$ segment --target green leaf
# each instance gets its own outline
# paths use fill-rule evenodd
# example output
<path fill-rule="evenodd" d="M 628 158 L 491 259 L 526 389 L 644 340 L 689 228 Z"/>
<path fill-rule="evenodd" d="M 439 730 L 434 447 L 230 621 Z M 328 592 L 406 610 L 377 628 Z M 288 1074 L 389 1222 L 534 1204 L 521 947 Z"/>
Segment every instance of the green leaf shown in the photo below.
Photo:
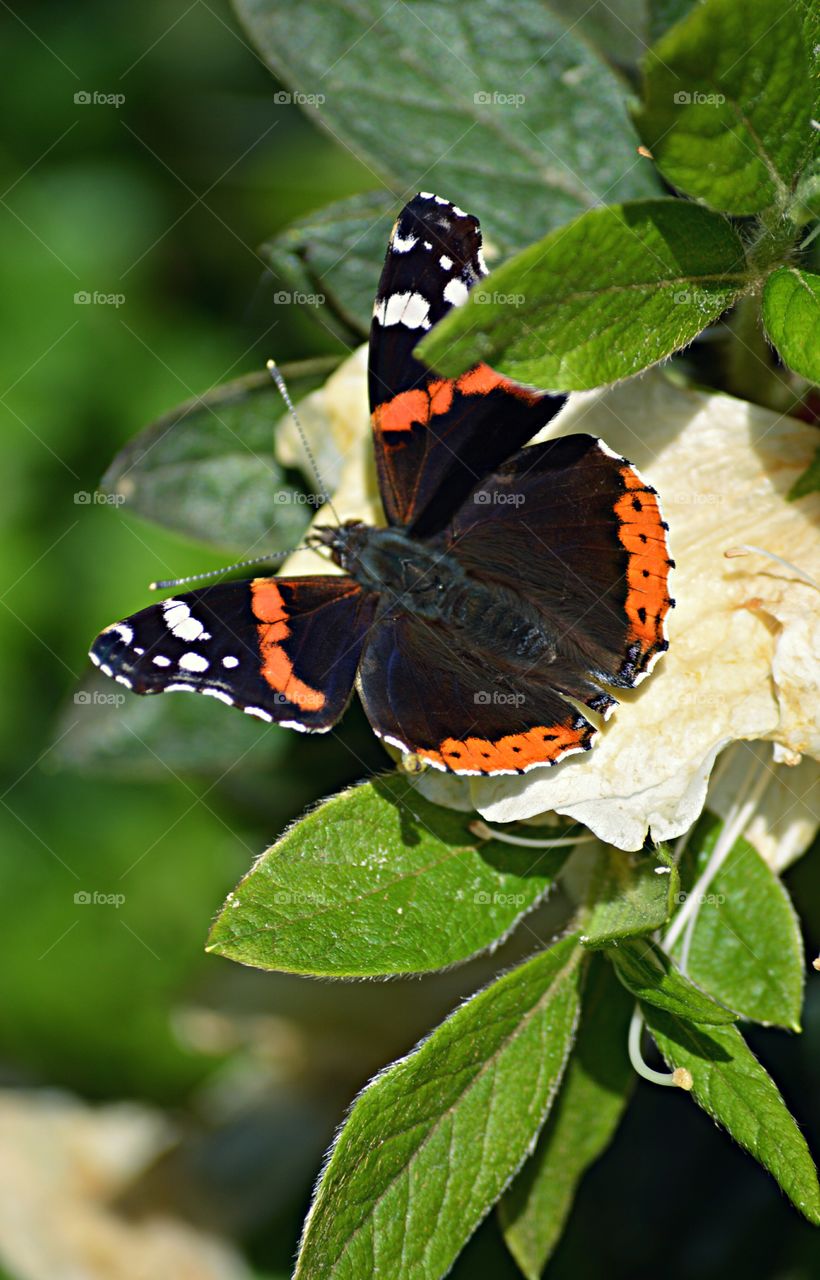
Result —
<path fill-rule="evenodd" d="M 709 886 L 699 908 L 688 951 L 685 944 L 686 930 L 672 951 L 678 959 L 686 952 L 686 971 L 693 981 L 743 1017 L 799 1031 L 805 978 L 805 961 L 799 924 L 785 888 L 751 844 L 740 838 Z M 689 840 L 681 869 L 683 887 L 690 892 L 708 861 L 724 824 L 712 814 L 704 814 Z"/>
<path fill-rule="evenodd" d="M 346 342 L 361 341 L 369 331 L 380 269 L 392 225 L 400 204 L 390 193 L 371 192 L 339 201 L 292 224 L 261 248 L 260 254 L 292 290 L 285 297 L 292 301 L 319 296 L 324 299 L 323 322 Z"/>
<path fill-rule="evenodd" d="M 538 1280 L 562 1233 L 582 1175 L 610 1143 L 627 1102 L 634 1078 L 626 1050 L 632 1002 L 614 977 L 611 966 L 598 956 L 592 958 L 584 988 L 581 1017 L 576 1044 L 568 1063 L 560 1091 L 533 1153 L 499 1204 L 499 1214 L 506 1244 L 527 1280 Z"/>
<path fill-rule="evenodd" d="M 644 62 L 643 106 L 634 114 L 641 136 L 667 180 L 680 190 L 734 215 L 750 215 L 774 205 L 784 206 L 812 145 L 811 117 L 812 94 L 800 12 L 794 5 L 775 0 L 705 0 L 659 41 Z"/>
<path fill-rule="evenodd" d="M 609 947 L 627 938 L 646 935 L 662 927 L 671 914 L 678 889 L 678 873 L 665 855 L 660 863 L 649 853 L 629 853 L 607 846 L 602 846 L 582 859 L 587 862 L 585 894 L 588 905 L 588 914 L 581 941 L 589 948 Z M 582 861 L 576 853 L 577 865 Z"/>
<path fill-rule="evenodd" d="M 214 715 L 210 699 L 186 696 L 140 697 L 117 689 L 111 682 L 95 672 L 74 693 L 71 702 L 61 711 L 56 730 L 56 745 L 49 758 L 59 767 L 134 781 L 163 780 L 186 774 L 220 775 L 241 763 L 243 770 L 268 771 L 278 762 L 288 742 L 286 732 L 273 727 L 248 722 L 250 717 Z"/>
<path fill-rule="evenodd" d="M 282 414 L 282 400 L 266 371 L 245 376 L 183 404 L 137 435 L 117 456 L 103 478 L 100 488 L 118 497 L 126 509 L 193 538 L 235 552 L 260 554 L 294 546 L 309 522 L 313 508 L 301 500 L 302 490 L 291 482 L 273 455 L 273 427 Z M 321 383 L 335 365 L 335 359 L 320 359 L 282 369 L 296 400 Z"/>
<path fill-rule="evenodd" d="M 740 239 L 724 218 L 696 205 L 676 199 L 660 199 L 592 210 L 511 259 L 473 290 L 466 305 L 455 309 L 426 336 L 416 351 L 430 364 L 453 377 L 480 359 L 519 381 L 554 390 L 590 389 L 631 375 L 684 346 L 727 308 L 749 283 Z"/>
<path fill-rule="evenodd" d="M 496 0 L 479 0 L 469 5 L 442 5 L 431 0 L 397 4 L 390 0 L 360 0 L 354 7 L 339 0 L 306 0 L 295 6 L 275 0 L 238 0 L 237 10 L 250 35 L 279 78 L 301 94 L 318 96 L 310 115 L 389 187 L 398 205 L 420 187 L 449 198 L 480 217 L 491 246 L 505 253 L 520 247 L 603 199 L 629 199 L 658 190 L 653 172 L 636 157 L 637 138 L 624 107 L 625 87 L 587 44 L 539 0 L 522 0 L 513 8 Z"/>
<path fill-rule="evenodd" d="M 689 13 L 698 0 L 649 0 L 649 32 L 651 40 L 655 42 L 673 26 Z"/>
<path fill-rule="evenodd" d="M 561 0 L 560 6 L 555 4 L 567 26 L 575 33 L 592 44 L 603 58 L 611 64 L 629 67 L 635 64 L 646 49 L 648 38 L 646 0 Z"/>
<path fill-rule="evenodd" d="M 775 270 L 768 278 L 763 293 L 763 319 L 769 338 L 787 365 L 796 372 L 816 384 L 820 384 L 820 276 L 788 265 Z"/>
<path fill-rule="evenodd" d="M 331 798 L 295 825 L 266 852 L 232 894 L 212 928 L 207 949 L 232 959 L 262 968 L 317 975 L 356 976 L 427 972 L 467 959 L 502 938 L 546 893 L 571 847 L 537 853 L 495 841 L 482 842 L 468 831 L 469 816 L 446 810 L 425 800 L 407 777 L 389 774 Z"/>
<path fill-rule="evenodd" d="M 693 1078 L 692 1096 L 702 1108 L 769 1171 L 799 1210 L 813 1223 L 820 1224 L 820 1191 L 815 1168 L 805 1140 L 773 1081 L 752 1053 L 735 1027 L 716 1027 L 702 1028 L 645 1003 L 642 1007 L 646 1022 L 669 1068 L 686 1068 Z"/>
<path fill-rule="evenodd" d="M 294 1280 L 358 1280 L 377 1274 L 395 1280 L 439 1280 L 524 1160 L 551 1106 L 567 1060 L 577 1022 L 582 951 L 569 936 L 493 983 L 461 1007 L 409 1056 L 375 1079 L 358 1098 L 332 1152 L 309 1214 Z"/>
<path fill-rule="evenodd" d="M 806 471 L 794 482 L 787 496 L 791 502 L 813 493 L 820 491 L 820 446 L 818 446 L 813 459 Z"/>
<path fill-rule="evenodd" d="M 717 1003 L 681 974 L 660 948 L 649 939 L 637 943 L 624 942 L 610 952 L 618 977 L 627 989 L 638 998 L 677 1015 L 708 1025 L 726 1025 L 735 1022 L 737 1015 Z"/>

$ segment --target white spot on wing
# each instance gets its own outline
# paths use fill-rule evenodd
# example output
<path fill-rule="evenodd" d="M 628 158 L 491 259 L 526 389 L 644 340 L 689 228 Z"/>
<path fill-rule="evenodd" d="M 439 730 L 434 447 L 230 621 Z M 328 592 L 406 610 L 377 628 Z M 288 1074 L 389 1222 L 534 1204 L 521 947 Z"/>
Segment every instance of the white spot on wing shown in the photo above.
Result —
<path fill-rule="evenodd" d="M 410 251 L 418 242 L 417 237 L 411 235 L 404 238 L 397 233 L 393 237 L 391 243 L 392 250 L 397 253 L 405 253 Z"/>
<path fill-rule="evenodd" d="M 443 292 L 445 300 L 453 306 L 459 306 L 464 304 L 467 300 L 469 293 L 467 286 L 459 278 L 454 278 L 448 282 Z"/>
<path fill-rule="evenodd" d="M 199 691 L 204 695 L 215 698 L 230 706 L 234 706 L 234 699 L 229 695 L 223 691 L 212 688 L 204 688 Z"/>
<path fill-rule="evenodd" d="M 244 708 L 244 713 L 253 716 L 269 723 L 273 721 L 273 716 L 263 709 L 255 707 L 248 706 Z"/>
<path fill-rule="evenodd" d="M 374 315 L 384 327 L 400 324 L 410 329 L 429 329 L 431 326 L 429 318 L 429 303 L 421 294 L 413 292 L 393 294 L 377 303 L 374 309 Z"/>
<path fill-rule="evenodd" d="M 453 260 L 446 255 L 442 255 L 439 260 L 440 265 L 445 271 L 449 271 L 453 265 Z"/>
<path fill-rule="evenodd" d="M 160 667 L 167 667 L 171 665 L 171 660 L 167 657 L 163 655 L 156 655 L 152 660 L 154 664 Z"/>
<path fill-rule="evenodd" d="M 239 660 L 236 656 L 226 655 L 222 660 L 222 665 L 226 668 L 234 668 L 239 665 Z"/>
<path fill-rule="evenodd" d="M 179 667 L 190 672 L 203 672 L 207 670 L 210 664 L 207 658 L 200 654 L 193 652 L 188 652 L 183 654 L 179 660 Z"/>

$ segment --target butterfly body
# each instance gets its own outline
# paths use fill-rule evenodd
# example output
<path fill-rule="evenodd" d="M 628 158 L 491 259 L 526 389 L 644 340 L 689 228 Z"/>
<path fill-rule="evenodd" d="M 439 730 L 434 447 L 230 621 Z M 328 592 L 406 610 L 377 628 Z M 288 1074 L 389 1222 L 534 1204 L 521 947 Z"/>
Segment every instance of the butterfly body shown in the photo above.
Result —
<path fill-rule="evenodd" d="M 420 363 L 413 352 L 421 336 L 454 305 L 460 305 L 485 273 L 478 221 L 441 197 L 421 192 L 404 208 L 394 227 L 374 308 L 370 345 L 369 382 L 374 450 L 386 528 L 355 522 L 313 530 L 308 543 L 330 554 L 342 574 L 219 583 L 151 606 L 101 633 L 90 654 L 102 671 L 138 693 L 190 691 L 211 696 L 262 720 L 309 732 L 324 732 L 336 725 L 356 687 L 376 736 L 434 768 L 469 775 L 520 774 L 590 749 L 600 724 L 617 705 L 616 691 L 639 685 L 667 647 L 668 578 L 672 565 L 657 494 L 633 466 L 592 435 L 576 434 L 530 444 L 566 399 L 516 385 L 481 363 L 454 380 L 442 378 Z"/>
<path fill-rule="evenodd" d="M 363 590 L 380 596 L 380 616 L 404 614 L 461 631 L 473 646 L 503 661 L 531 662 L 555 652 L 554 647 L 536 610 L 504 586 L 472 579 L 440 538 L 429 542 L 411 538 L 402 530 L 369 526 L 361 522 L 349 522 L 337 527 L 316 529 L 315 540 L 329 547 L 335 562 L 358 583 Z"/>

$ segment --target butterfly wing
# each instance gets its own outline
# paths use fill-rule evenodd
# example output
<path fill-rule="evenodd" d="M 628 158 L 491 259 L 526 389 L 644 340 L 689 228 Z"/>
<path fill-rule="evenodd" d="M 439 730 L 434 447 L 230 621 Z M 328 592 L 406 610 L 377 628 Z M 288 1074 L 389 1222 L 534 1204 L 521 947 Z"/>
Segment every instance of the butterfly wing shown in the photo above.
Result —
<path fill-rule="evenodd" d="M 298 578 L 265 578 L 215 585 L 168 599 L 109 627 L 98 636 L 90 652 L 91 659 L 107 675 L 140 694 L 187 691 L 208 695 L 264 720 L 306 731 L 325 731 L 339 720 L 351 696 L 365 633 L 375 613 L 375 597 L 365 594 L 352 579 L 340 575 Z"/>
<path fill-rule="evenodd" d="M 388 744 L 413 753 L 437 769 L 468 775 L 521 774 L 537 766 L 556 763 L 570 754 L 590 749 L 596 729 L 552 688 L 536 665 L 525 673 L 501 666 L 496 657 L 484 661 L 477 649 L 465 647 L 464 638 L 452 628 L 403 613 L 384 612 L 368 636 L 359 673 L 359 691 L 369 720 L 376 734 Z"/>
<path fill-rule="evenodd" d="M 591 435 L 578 434 L 523 448 L 477 486 L 454 517 L 446 536 L 453 555 L 472 577 L 505 585 L 513 582 L 518 593 L 538 608 L 550 633 L 556 638 L 558 654 L 580 677 L 624 688 L 636 686 L 649 672 L 660 654 L 667 648 L 666 619 L 673 602 L 667 589 L 672 562 L 658 496 L 633 465 Z"/>
<path fill-rule="evenodd" d="M 423 537 L 440 530 L 478 480 L 534 436 L 565 402 L 565 397 L 526 390 L 481 364 L 456 379 L 441 378 L 415 358 L 412 352 L 424 333 L 454 306 L 462 304 L 485 273 L 479 221 L 440 197 L 422 193 L 406 204 L 393 229 L 375 303 L 369 350 L 369 390 L 374 444 L 381 495 L 388 521 Z"/>

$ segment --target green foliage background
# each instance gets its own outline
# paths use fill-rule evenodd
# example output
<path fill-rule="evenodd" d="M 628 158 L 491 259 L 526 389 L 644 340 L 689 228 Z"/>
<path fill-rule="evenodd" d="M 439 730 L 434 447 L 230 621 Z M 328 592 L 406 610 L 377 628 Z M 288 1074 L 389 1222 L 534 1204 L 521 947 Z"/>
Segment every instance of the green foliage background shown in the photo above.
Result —
<path fill-rule="evenodd" d="M 247 971 L 203 950 L 207 923 L 250 862 L 311 802 L 383 766 L 383 757 L 357 711 L 338 735 L 311 741 L 266 730 L 218 783 L 180 748 L 158 760 L 147 747 L 125 753 L 117 776 L 101 778 L 59 770 L 50 745 L 58 713 L 67 752 L 87 708 L 70 702 L 93 633 L 148 600 L 148 580 L 213 567 L 220 558 L 111 507 L 74 500 L 94 490 L 111 457 L 139 428 L 188 397 L 264 363 L 344 351 L 337 338 L 309 316 L 272 300 L 278 286 L 257 248 L 296 218 L 373 187 L 373 175 L 290 105 L 274 103 L 272 81 L 222 0 L 123 6 L 38 4 L 4 20 L 6 138 L 2 145 L 0 411 L 3 416 L 0 648 L 3 654 L 0 936 L 3 940 L 2 1069 L 7 1084 L 66 1088 L 92 1100 L 144 1097 L 202 1126 L 202 1167 L 190 1182 L 200 1210 L 213 1200 L 262 1276 L 287 1272 L 318 1160 L 344 1107 L 374 1069 L 406 1050 L 466 993 L 550 934 L 547 907 L 499 954 L 442 976 L 387 986 L 329 986 Z M 750 1277 L 812 1277 L 820 1271 L 820 1244 L 764 1175 L 684 1098 L 640 1084 L 617 1143 L 588 1176 L 549 1275 L 635 1277 L 662 1266 L 669 1279 L 722 1277 L 729 1265 Z M 809 1124 L 809 1145 L 820 1148 L 816 1063 L 820 1052 L 820 997 L 810 981 L 802 1037 L 750 1034 L 752 1043 Z M 181 1009 L 193 1005 L 247 1026 L 275 1016 L 295 1032 L 303 1058 L 291 1078 L 267 1069 L 255 1038 L 243 1031 L 211 1053 L 179 1032 Z M 491 1218 L 470 1244 L 452 1274 L 461 1278 L 517 1275 Z M 787 877 L 815 954 L 820 943 L 820 879 L 815 858 Z M 227 1120 L 207 1107 L 214 1087 L 242 1067 L 255 1071 L 265 1087 Z M 74 105 L 78 90 L 125 94 L 124 106 Z M 78 290 L 126 295 L 121 307 L 75 305 Z M 74 903 L 78 891 L 125 894 L 120 909 Z M 226 1137 L 233 1141 L 230 1176 L 221 1157 Z"/>

